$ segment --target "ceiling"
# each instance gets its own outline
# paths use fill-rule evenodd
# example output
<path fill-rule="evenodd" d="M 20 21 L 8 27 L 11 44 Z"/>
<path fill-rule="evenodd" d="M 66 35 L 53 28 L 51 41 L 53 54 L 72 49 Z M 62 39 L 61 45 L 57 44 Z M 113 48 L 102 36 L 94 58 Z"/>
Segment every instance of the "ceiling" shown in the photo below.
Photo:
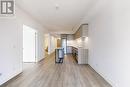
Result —
<path fill-rule="evenodd" d="M 87 13 L 89 8 L 90 8 L 92 4 L 91 4 L 93 0 L 16 0 L 16 4 L 24 10 L 26 11 L 39 21 L 40 23 L 52 33 L 59 33 L 57 34 L 64 33 L 68 33 L 66 34 L 74 33 L 76 31 L 77 27 L 80 23 L 83 18 L 84 18 L 86 13 Z"/>

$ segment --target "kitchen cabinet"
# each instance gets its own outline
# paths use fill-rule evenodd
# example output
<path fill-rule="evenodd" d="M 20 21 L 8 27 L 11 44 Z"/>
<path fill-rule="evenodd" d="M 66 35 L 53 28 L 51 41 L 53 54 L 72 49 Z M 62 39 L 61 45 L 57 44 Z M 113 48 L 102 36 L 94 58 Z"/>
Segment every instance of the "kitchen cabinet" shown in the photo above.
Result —
<path fill-rule="evenodd" d="M 80 27 L 82 28 L 81 37 L 88 37 L 88 25 L 86 24 L 84 24 Z"/>
<path fill-rule="evenodd" d="M 76 57 L 77 62 L 78 60 L 78 49 L 74 47 L 72 47 L 72 54 L 75 59 Z"/>
<path fill-rule="evenodd" d="M 80 38 L 81 37 L 81 33 L 82 31 L 81 27 L 76 31 L 75 35 L 75 39 Z"/>
<path fill-rule="evenodd" d="M 67 39 L 68 41 L 76 39 L 83 37 L 88 37 L 88 24 L 82 24 L 77 31 L 73 34 L 69 34 L 67 35 Z"/>
<path fill-rule="evenodd" d="M 78 64 L 88 64 L 88 49 L 78 48 L 72 47 L 72 53 L 73 57 L 77 60 Z"/>
<path fill-rule="evenodd" d="M 67 37 L 68 42 L 69 41 L 74 40 L 74 34 L 68 34 Z"/>
<path fill-rule="evenodd" d="M 74 35 L 75 39 L 77 39 L 81 37 L 88 37 L 88 24 L 82 24 L 79 28 Z"/>
<path fill-rule="evenodd" d="M 78 64 L 88 64 L 88 49 L 84 49 L 80 48 L 78 50 Z"/>

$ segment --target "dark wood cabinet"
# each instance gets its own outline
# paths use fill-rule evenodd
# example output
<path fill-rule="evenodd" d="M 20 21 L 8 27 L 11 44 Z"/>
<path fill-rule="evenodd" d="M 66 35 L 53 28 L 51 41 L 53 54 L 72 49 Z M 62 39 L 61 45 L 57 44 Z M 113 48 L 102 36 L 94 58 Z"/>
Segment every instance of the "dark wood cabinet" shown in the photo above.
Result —
<path fill-rule="evenodd" d="M 80 48 L 72 47 L 72 54 L 74 58 L 75 58 L 79 65 L 80 64 L 88 64 L 88 49 L 84 49 Z"/>
<path fill-rule="evenodd" d="M 77 62 L 78 60 L 78 49 L 74 47 L 72 47 L 72 54 L 75 59 L 76 57 Z"/>

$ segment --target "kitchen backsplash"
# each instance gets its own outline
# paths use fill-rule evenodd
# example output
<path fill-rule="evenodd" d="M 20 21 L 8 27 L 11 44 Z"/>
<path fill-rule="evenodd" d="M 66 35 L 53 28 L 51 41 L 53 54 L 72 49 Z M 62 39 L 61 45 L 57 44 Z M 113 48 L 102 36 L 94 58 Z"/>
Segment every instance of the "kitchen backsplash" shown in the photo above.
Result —
<path fill-rule="evenodd" d="M 88 37 L 81 37 L 83 38 L 79 38 L 75 40 L 71 40 L 67 41 L 67 46 L 73 46 L 79 48 L 81 47 L 82 48 L 88 49 Z"/>

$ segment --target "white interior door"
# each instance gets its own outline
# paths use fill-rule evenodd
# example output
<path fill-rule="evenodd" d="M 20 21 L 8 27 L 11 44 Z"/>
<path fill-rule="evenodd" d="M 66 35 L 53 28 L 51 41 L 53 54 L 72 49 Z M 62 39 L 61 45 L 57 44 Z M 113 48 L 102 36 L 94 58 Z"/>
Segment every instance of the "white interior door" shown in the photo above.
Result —
<path fill-rule="evenodd" d="M 36 31 L 30 27 L 29 27 L 25 25 L 23 25 L 23 62 L 36 62 Z"/>

